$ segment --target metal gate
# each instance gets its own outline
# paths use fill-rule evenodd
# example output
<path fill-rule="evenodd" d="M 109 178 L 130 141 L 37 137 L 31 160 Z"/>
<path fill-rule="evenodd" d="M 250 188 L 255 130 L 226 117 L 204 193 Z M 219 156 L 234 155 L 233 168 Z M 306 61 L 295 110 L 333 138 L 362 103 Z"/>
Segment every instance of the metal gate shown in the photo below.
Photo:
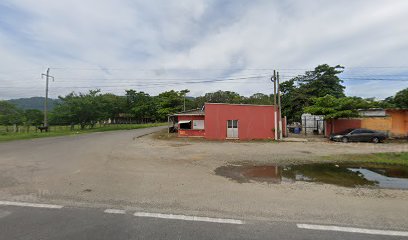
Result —
<path fill-rule="evenodd" d="M 301 119 L 302 117 L 302 132 L 306 135 L 311 134 L 320 135 L 324 135 L 325 129 L 324 118 L 325 117 L 320 115 L 302 114 Z"/>
<path fill-rule="evenodd" d="M 227 120 L 227 138 L 238 138 L 238 120 Z"/>

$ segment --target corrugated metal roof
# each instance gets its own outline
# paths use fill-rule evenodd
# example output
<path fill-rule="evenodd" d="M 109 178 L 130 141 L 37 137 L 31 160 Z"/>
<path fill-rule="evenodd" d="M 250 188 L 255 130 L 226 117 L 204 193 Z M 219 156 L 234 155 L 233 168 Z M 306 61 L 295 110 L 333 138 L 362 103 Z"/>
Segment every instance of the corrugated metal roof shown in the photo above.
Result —
<path fill-rule="evenodd" d="M 191 109 L 193 110 L 189 110 L 177 113 L 171 114 L 169 115 L 172 116 L 188 115 L 205 115 L 205 114 L 204 110 L 200 109 Z"/>
<path fill-rule="evenodd" d="M 272 104 L 271 105 L 259 104 L 244 104 L 236 103 L 238 104 L 224 103 L 207 103 L 206 101 L 205 105 L 228 105 L 243 106 L 261 106 L 266 107 L 264 106 L 271 107 L 276 106 Z"/>

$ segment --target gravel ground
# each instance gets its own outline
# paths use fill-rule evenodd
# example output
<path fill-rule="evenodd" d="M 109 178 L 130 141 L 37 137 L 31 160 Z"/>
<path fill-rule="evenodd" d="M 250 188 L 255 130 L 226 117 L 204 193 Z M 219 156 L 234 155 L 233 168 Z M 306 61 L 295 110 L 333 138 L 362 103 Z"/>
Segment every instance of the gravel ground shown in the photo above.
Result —
<path fill-rule="evenodd" d="M 408 151 L 407 144 L 388 144 L 309 142 L 218 142 L 184 139 L 159 140 L 156 135 L 144 135 L 163 128 L 99 133 L 77 136 L 41 139 L 0 144 L 0 199 L 11 200 L 59 203 L 84 206 L 122 208 L 155 212 L 189 214 L 247 219 L 351 225 L 377 228 L 408 229 L 408 191 L 400 190 L 360 188 L 347 188 L 328 185 L 301 182 L 274 184 L 252 182 L 248 183 L 238 183 L 213 173 L 216 168 L 227 164 L 248 163 L 252 164 L 267 163 L 281 164 L 313 161 L 329 155 L 383 152 L 397 152 Z"/>

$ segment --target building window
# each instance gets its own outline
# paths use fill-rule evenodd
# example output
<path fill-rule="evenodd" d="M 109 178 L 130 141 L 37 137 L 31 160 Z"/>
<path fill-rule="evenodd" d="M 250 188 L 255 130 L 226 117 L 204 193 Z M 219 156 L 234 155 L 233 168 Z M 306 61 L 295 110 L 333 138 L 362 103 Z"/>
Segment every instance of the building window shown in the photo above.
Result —
<path fill-rule="evenodd" d="M 204 120 L 193 120 L 193 129 L 202 130 L 204 129 Z"/>
<path fill-rule="evenodd" d="M 179 129 L 190 129 L 192 128 L 191 124 L 191 120 L 182 120 L 184 121 L 179 121 Z"/>

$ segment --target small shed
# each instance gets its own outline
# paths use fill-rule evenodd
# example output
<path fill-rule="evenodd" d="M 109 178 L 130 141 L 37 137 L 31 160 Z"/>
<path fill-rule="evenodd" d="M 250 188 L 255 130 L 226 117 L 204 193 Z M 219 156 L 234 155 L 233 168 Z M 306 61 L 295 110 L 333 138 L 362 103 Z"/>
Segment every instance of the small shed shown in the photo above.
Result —
<path fill-rule="evenodd" d="M 184 137 L 182 136 L 200 137 L 204 137 L 204 126 L 205 114 L 204 109 L 195 109 L 191 110 L 180 112 L 169 116 L 169 122 L 171 122 L 173 126 L 171 127 L 178 132 L 178 136 Z"/>

